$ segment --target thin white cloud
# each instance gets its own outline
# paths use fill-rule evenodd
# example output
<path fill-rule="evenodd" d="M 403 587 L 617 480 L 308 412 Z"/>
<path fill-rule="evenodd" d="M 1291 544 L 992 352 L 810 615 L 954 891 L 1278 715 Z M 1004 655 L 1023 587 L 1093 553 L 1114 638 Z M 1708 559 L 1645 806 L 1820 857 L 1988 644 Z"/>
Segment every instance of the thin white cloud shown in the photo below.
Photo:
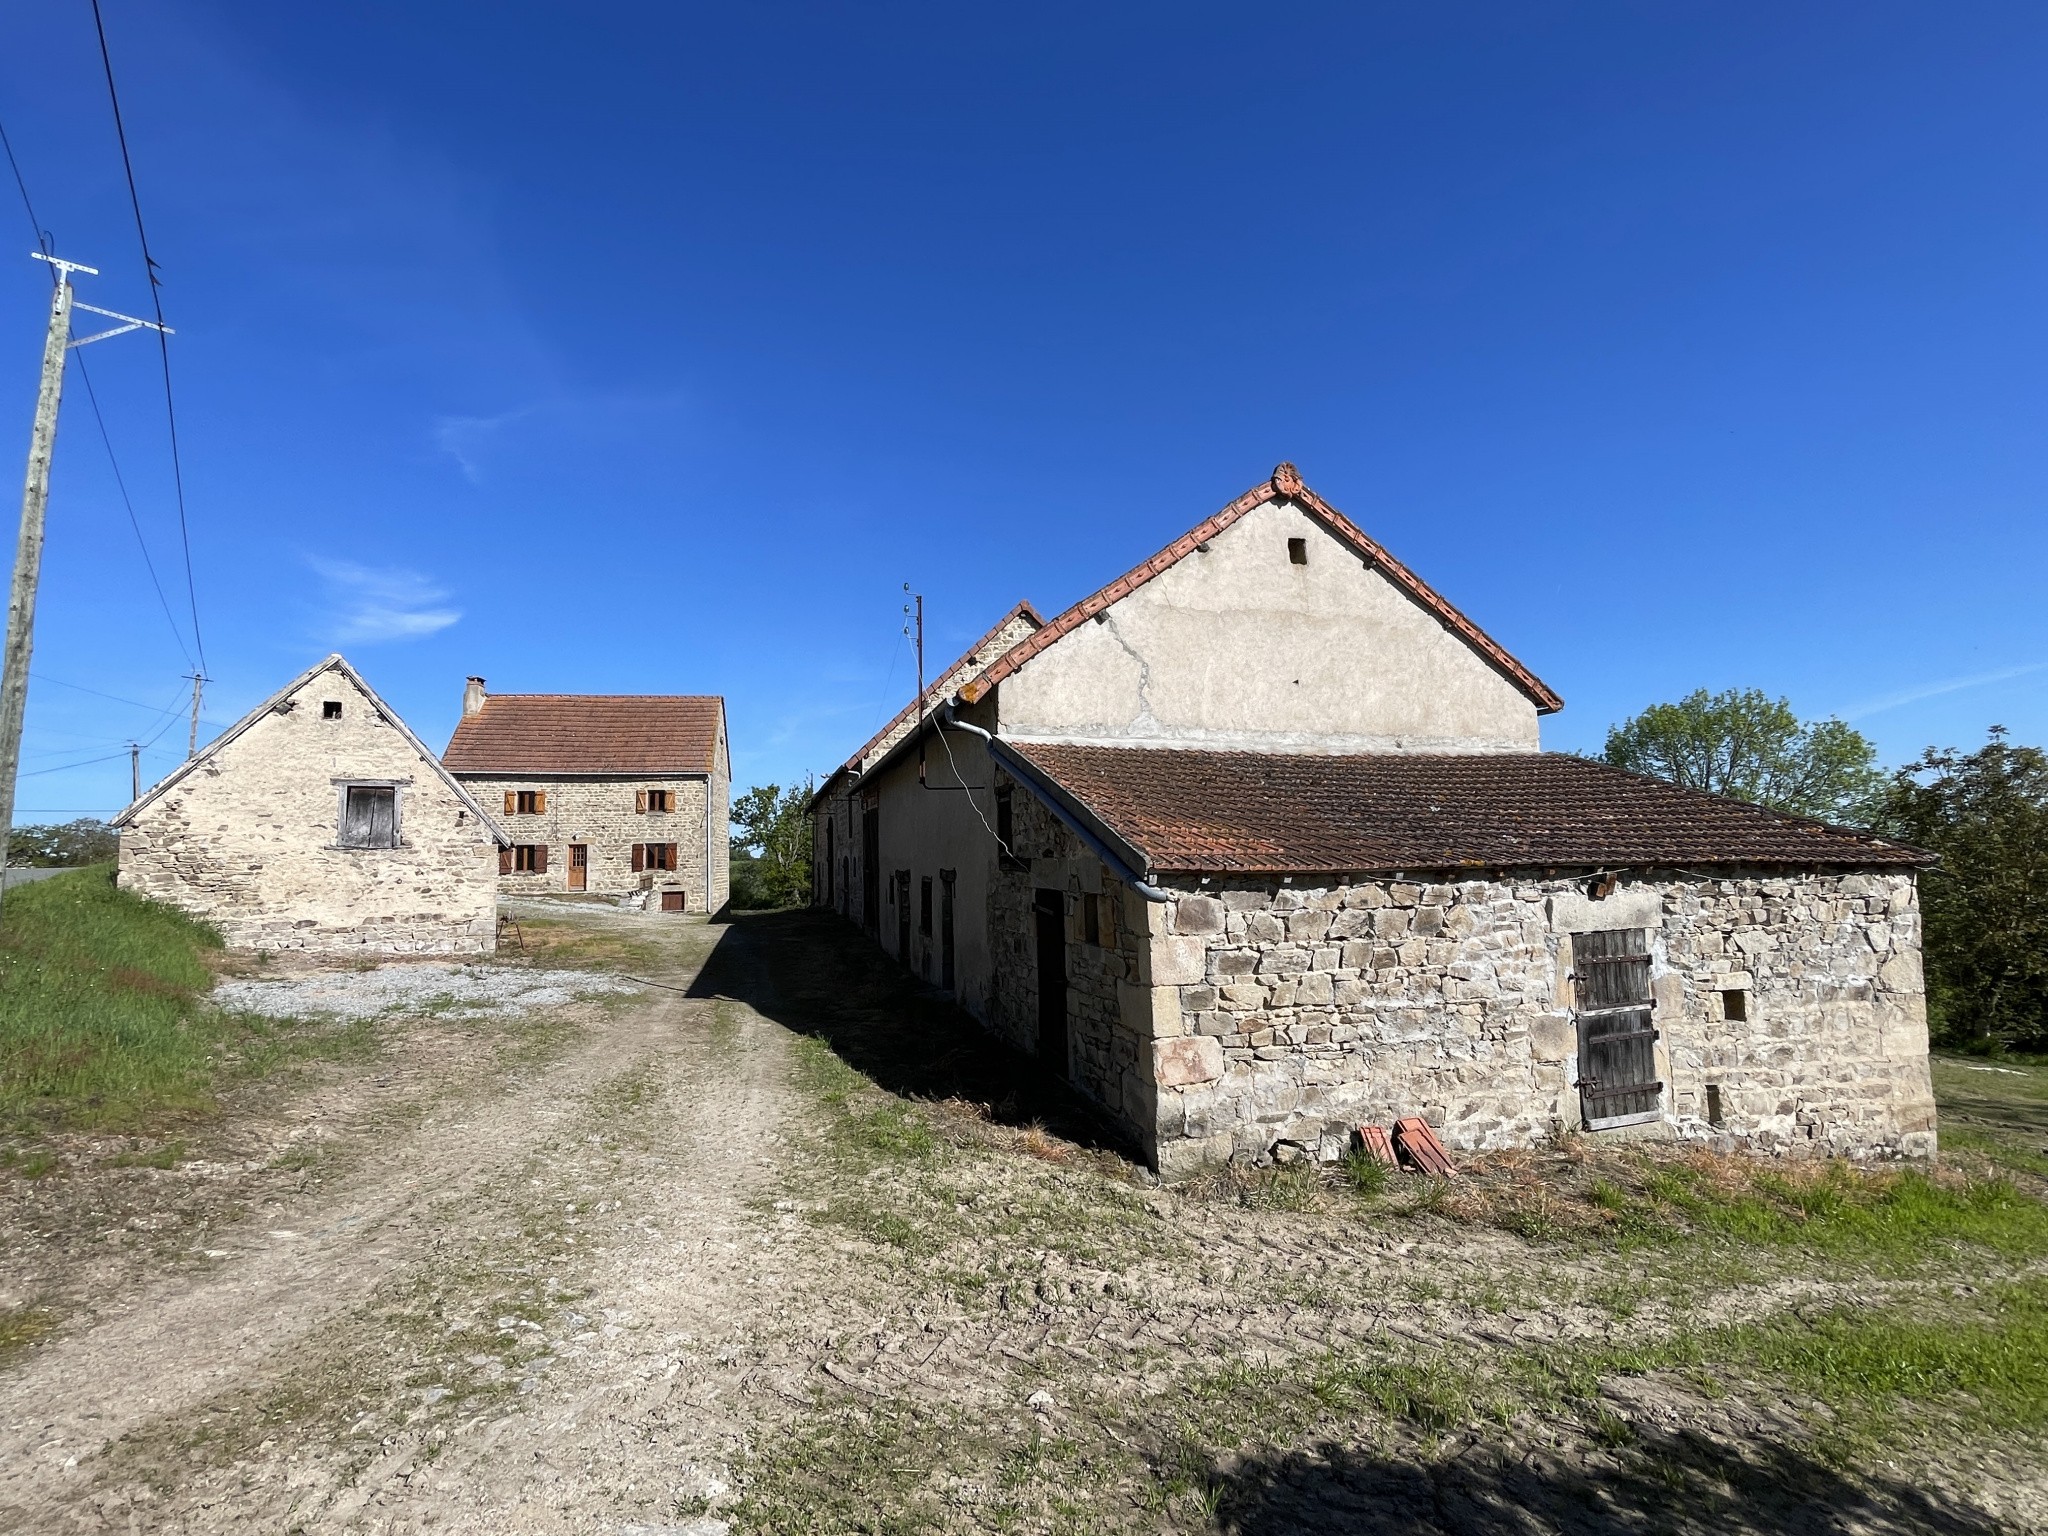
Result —
<path fill-rule="evenodd" d="M 332 607 L 329 629 L 336 642 L 377 642 L 422 638 L 453 626 L 462 616 L 459 610 L 446 606 L 450 593 L 427 577 L 406 569 L 368 567 L 354 563 L 314 558 L 308 562 L 328 584 Z"/>
<path fill-rule="evenodd" d="M 504 426 L 533 413 L 534 407 L 523 407 L 494 416 L 443 416 L 434 421 L 433 434 L 437 446 L 454 458 L 465 477 L 473 484 L 482 483 L 482 460 Z"/>
<path fill-rule="evenodd" d="M 2048 670 L 2048 662 L 2035 662 L 1926 684 L 1864 702 L 1845 712 L 1843 719 L 1853 721 L 1927 699 L 2008 680 Z"/>

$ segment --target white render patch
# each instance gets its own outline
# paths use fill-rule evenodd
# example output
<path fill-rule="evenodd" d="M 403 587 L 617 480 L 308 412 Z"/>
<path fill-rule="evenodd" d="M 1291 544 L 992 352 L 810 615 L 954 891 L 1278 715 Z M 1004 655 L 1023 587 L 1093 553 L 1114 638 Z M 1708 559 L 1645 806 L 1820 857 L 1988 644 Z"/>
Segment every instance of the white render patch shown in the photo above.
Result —
<path fill-rule="evenodd" d="M 642 986 L 616 978 L 573 970 L 519 970 L 438 962 L 425 962 L 273 980 L 232 980 L 220 982 L 211 997 L 221 1010 L 275 1018 L 356 1020 L 429 1010 L 463 1016 L 525 1012 L 562 1006 L 593 996 L 639 993 Z"/>

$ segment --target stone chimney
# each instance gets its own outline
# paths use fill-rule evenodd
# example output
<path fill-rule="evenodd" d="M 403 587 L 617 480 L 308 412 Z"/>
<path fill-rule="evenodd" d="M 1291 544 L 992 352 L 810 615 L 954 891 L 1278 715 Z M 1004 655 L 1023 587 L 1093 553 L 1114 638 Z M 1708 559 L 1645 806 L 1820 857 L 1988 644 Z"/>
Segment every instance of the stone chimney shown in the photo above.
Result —
<path fill-rule="evenodd" d="M 466 679 L 462 713 L 465 718 L 480 712 L 486 700 L 485 681 L 482 677 L 471 676 Z"/>

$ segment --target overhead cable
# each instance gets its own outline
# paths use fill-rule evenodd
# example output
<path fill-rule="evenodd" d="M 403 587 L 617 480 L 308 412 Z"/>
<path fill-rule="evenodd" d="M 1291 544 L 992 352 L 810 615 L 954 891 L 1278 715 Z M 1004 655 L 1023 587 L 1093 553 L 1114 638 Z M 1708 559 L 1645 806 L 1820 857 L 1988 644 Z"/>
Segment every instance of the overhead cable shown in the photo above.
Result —
<path fill-rule="evenodd" d="M 157 324 L 177 510 L 194 639 L 200 673 L 206 671 L 204 646 L 197 604 L 171 373 L 166 332 L 160 297 L 159 265 L 150 252 L 101 12 L 100 0 L 91 0 L 97 36 L 122 160 Z"/>

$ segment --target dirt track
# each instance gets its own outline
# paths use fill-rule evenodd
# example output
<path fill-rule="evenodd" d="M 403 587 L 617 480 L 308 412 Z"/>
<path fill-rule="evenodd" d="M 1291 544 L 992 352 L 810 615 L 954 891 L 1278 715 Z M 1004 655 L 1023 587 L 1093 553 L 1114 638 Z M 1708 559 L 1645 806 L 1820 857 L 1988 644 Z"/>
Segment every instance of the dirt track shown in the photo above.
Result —
<path fill-rule="evenodd" d="M 708 1489 L 719 1474 L 682 1465 L 721 1451 L 721 1400 L 750 1325 L 778 1312 L 780 1232 L 745 1204 L 776 1154 L 790 1099 L 782 1034 L 742 1008 L 685 995 L 712 930 L 664 929 L 675 955 L 642 1002 L 592 1014 L 569 1049 L 541 1067 L 453 1094 L 388 1142 L 371 1126 L 353 1172 L 301 1202 L 280 1204 L 208 1240 L 214 1262 L 104 1299 L 91 1326 L 61 1331 L 0 1377 L 0 1530 L 339 1530 L 375 1501 L 366 1529 L 616 1530 Z M 691 1412 L 661 1412 L 680 1391 Z"/>

